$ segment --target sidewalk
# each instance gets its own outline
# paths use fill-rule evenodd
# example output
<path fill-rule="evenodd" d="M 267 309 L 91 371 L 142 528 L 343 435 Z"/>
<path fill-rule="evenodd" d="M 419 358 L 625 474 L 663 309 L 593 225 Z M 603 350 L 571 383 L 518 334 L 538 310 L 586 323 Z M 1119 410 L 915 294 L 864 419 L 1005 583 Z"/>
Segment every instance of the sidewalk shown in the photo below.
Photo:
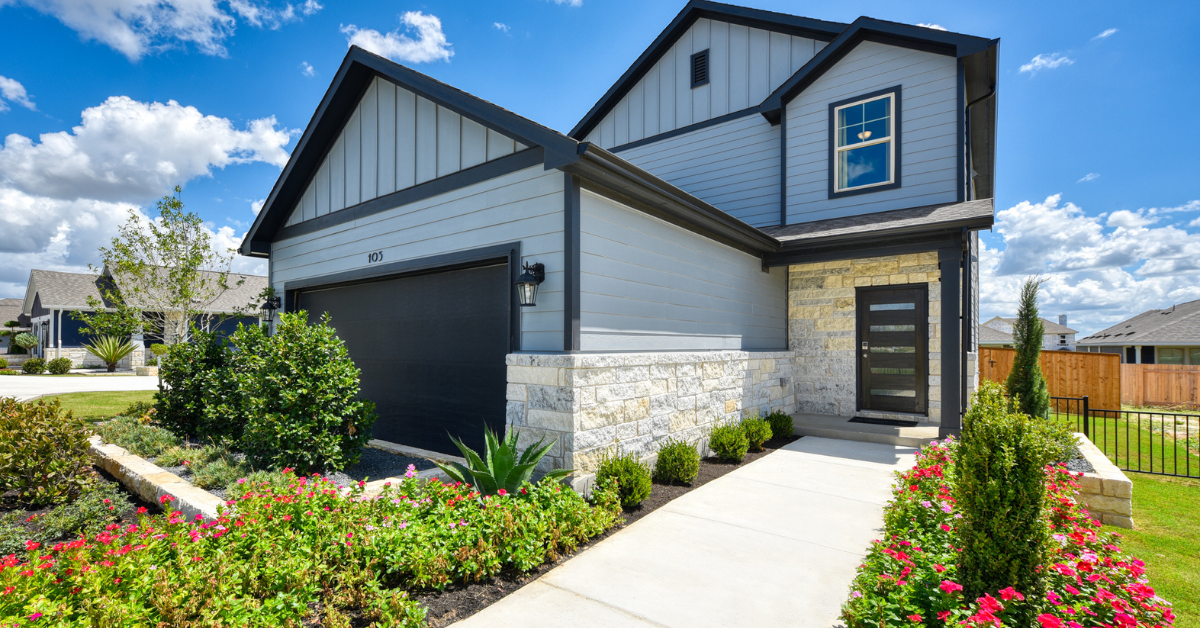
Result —
<path fill-rule="evenodd" d="M 12 376 L 0 376 L 0 397 L 15 397 L 19 400 L 27 400 L 35 397 L 80 392 L 129 391 L 157 390 L 159 379 L 155 376 L 138 376 L 134 375 L 112 376 L 49 376 L 16 375 Z"/>
<path fill-rule="evenodd" d="M 894 472 L 913 466 L 912 448 L 807 437 L 680 497 L 468 619 L 454 624 L 457 628 L 622 627 L 812 626 L 825 628 L 834 625 L 858 564 L 882 526 L 882 508 L 889 498 Z"/>

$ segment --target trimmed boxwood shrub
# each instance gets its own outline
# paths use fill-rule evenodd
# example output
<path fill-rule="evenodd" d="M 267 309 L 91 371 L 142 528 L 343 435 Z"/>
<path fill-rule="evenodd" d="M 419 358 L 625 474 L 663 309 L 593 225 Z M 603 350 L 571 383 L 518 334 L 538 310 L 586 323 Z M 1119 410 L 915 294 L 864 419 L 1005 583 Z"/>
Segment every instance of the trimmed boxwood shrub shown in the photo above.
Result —
<path fill-rule="evenodd" d="M 0 492 L 16 491 L 19 502 L 35 506 L 42 506 L 69 501 L 94 484 L 96 475 L 91 466 L 88 437 L 82 421 L 62 409 L 59 400 L 23 403 L 11 398 L 0 398 Z"/>
<path fill-rule="evenodd" d="M 700 458 L 696 448 L 686 441 L 669 439 L 661 447 L 653 471 L 653 479 L 659 483 L 668 484 L 676 483 L 690 484 L 698 474 Z"/>
<path fill-rule="evenodd" d="M 755 414 L 742 420 L 740 426 L 742 430 L 746 435 L 749 445 L 750 450 L 755 451 L 762 451 L 764 443 L 772 437 L 772 431 L 768 422 Z"/>
<path fill-rule="evenodd" d="M 745 432 L 736 424 L 728 424 L 713 428 L 709 437 L 709 446 L 719 459 L 730 462 L 741 462 L 746 454 L 749 447 L 749 440 Z"/>
<path fill-rule="evenodd" d="M 46 368 L 46 361 L 41 358 L 31 358 L 22 364 L 22 372 L 26 374 L 40 374 L 44 372 Z"/>
<path fill-rule="evenodd" d="M 626 509 L 635 507 L 648 497 L 652 488 L 650 468 L 631 454 L 619 456 L 607 456 L 601 462 L 595 478 L 598 483 L 615 482 L 621 506 Z"/>
<path fill-rule="evenodd" d="M 59 375 L 68 373 L 71 369 L 73 365 L 71 359 L 64 357 L 60 357 L 51 360 L 47 363 L 46 368 L 49 373 Z"/>
<path fill-rule="evenodd" d="M 793 436 L 794 432 L 793 420 L 791 416 L 782 410 L 775 410 L 765 417 L 771 428 L 773 438 Z"/>

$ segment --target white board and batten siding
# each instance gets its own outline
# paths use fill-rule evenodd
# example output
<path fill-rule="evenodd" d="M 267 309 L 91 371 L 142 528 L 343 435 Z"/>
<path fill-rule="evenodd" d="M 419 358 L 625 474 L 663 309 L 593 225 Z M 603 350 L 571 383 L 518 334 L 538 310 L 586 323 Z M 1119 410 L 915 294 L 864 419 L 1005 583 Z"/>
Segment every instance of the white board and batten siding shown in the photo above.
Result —
<path fill-rule="evenodd" d="M 699 19 L 693 24 L 589 133 L 585 140 L 609 149 L 759 105 L 776 88 L 789 78 L 824 46 L 825 42 L 709 19 Z M 691 55 L 709 49 L 709 83 L 693 89 L 691 85 Z"/>
<path fill-rule="evenodd" d="M 781 219 L 780 180 L 780 128 L 769 124 L 761 115 L 753 114 L 620 152 L 621 157 L 735 217 L 755 227 L 778 225 Z"/>
<path fill-rule="evenodd" d="M 584 190 L 581 194 L 580 300 L 581 349 L 585 351 L 670 351 L 750 349 L 786 349 L 786 329 L 786 268 L 776 268 L 764 273 L 759 259 L 601 196 Z"/>
<path fill-rule="evenodd" d="M 954 57 L 872 42 L 864 42 L 856 47 L 787 105 L 785 115 L 787 224 L 958 201 L 957 142 L 957 65 Z M 829 199 L 829 104 L 897 85 L 900 85 L 901 123 L 901 188 Z"/>
<path fill-rule="evenodd" d="M 558 351 L 563 349 L 564 289 L 563 174 L 556 170 L 546 172 L 541 164 L 321 230 L 273 242 L 271 254 L 272 281 L 281 295 L 285 283 L 369 267 L 368 254 L 381 251 L 383 264 L 520 241 L 523 261 L 544 263 L 547 270 L 545 282 L 539 287 L 537 308 L 521 314 L 521 349 L 529 351 Z"/>
<path fill-rule="evenodd" d="M 290 226 L 512 154 L 527 147 L 514 140 L 376 76 L 371 83 L 312 178 L 286 223 Z"/>

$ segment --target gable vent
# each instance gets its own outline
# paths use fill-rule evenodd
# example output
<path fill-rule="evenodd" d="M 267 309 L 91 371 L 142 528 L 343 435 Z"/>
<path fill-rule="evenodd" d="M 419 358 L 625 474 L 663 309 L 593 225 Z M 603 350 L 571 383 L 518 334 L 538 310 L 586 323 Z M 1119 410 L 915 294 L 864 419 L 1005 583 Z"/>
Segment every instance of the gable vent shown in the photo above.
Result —
<path fill-rule="evenodd" d="M 709 49 L 691 55 L 691 87 L 695 88 L 709 83 Z"/>

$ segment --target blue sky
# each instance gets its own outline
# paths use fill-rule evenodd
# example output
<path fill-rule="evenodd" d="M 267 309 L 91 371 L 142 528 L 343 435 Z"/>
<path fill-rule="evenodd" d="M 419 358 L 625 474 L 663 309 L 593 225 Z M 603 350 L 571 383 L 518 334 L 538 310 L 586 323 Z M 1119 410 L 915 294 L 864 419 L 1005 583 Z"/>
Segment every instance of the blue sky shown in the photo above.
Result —
<path fill-rule="evenodd" d="M 176 183 L 184 185 L 186 206 L 204 216 L 222 242 L 237 243 L 254 216 L 252 203 L 265 197 L 338 66 L 352 36 L 389 43 L 394 59 L 561 131 L 569 130 L 682 7 L 683 3 L 621 0 L 372 2 L 264 2 L 253 0 L 0 0 L 0 227 L 0 296 L 21 296 L 30 267 L 82 270 L 131 206 L 146 211 Z M 1093 331 L 1142 310 L 1200 298 L 1200 153 L 1187 141 L 1200 95 L 1198 3 L 1001 2 L 788 2 L 753 0 L 750 6 L 845 22 L 862 15 L 909 23 L 934 24 L 958 32 L 1001 39 L 996 231 L 985 235 L 983 315 L 1011 314 L 1019 280 L 1036 272 L 1047 278 L 1042 306 L 1047 317 L 1065 312 L 1079 331 Z M 266 271 L 258 261 L 239 260 L 240 269 Z"/>

